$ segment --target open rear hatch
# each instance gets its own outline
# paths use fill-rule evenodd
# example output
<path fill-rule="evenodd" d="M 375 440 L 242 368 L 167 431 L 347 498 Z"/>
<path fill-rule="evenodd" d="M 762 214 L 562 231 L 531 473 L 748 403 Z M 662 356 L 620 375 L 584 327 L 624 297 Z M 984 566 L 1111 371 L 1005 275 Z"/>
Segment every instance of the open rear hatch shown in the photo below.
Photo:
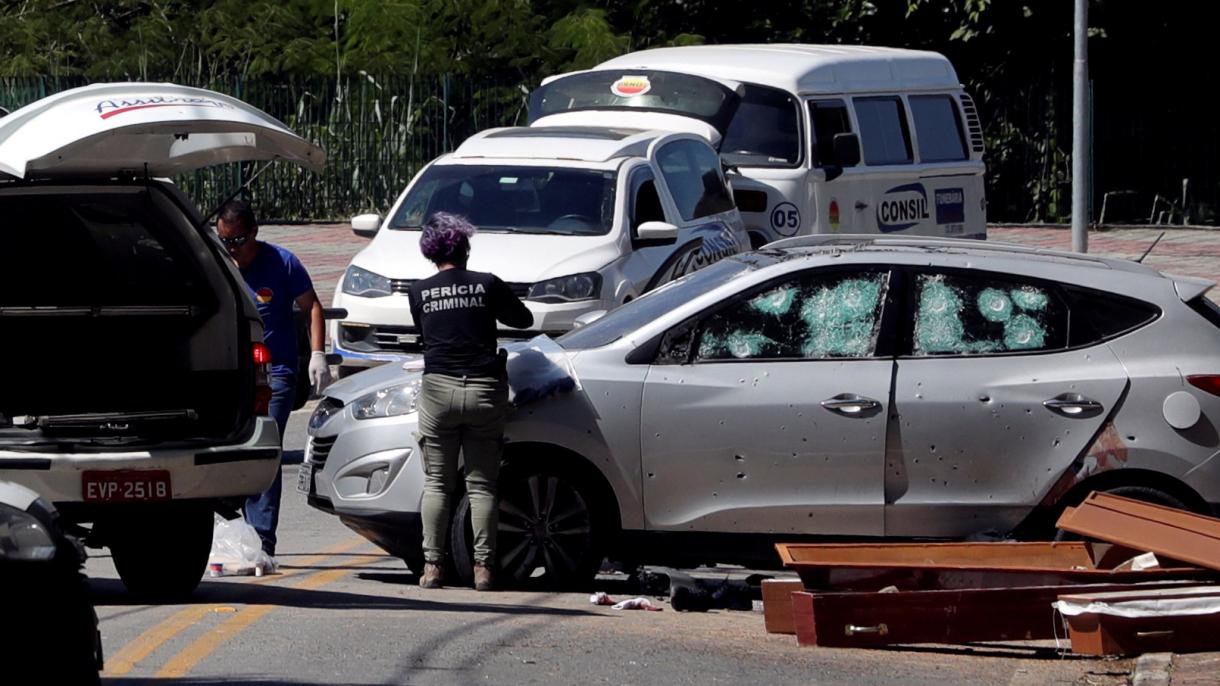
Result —
<path fill-rule="evenodd" d="M 258 316 L 243 285 L 214 240 L 205 235 L 196 213 L 181 205 L 164 183 L 149 179 L 220 163 L 247 160 L 286 160 L 317 170 L 326 159 L 321 149 L 293 134 L 282 123 L 238 100 L 214 92 L 165 84 L 124 83 L 89 86 L 51 96 L 0 119 L 0 263 L 0 357 L 6 361 L 6 381 L 0 388 L 0 446 L 9 448 L 67 442 L 118 445 L 198 439 L 216 442 L 244 429 L 253 411 L 254 373 L 250 338 Z"/>

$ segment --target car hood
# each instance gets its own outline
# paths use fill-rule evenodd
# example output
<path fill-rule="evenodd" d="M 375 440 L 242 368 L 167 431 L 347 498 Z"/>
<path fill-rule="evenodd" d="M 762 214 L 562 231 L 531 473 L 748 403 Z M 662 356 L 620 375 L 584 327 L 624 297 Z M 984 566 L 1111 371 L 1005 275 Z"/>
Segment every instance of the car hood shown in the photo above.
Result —
<path fill-rule="evenodd" d="M 520 406 L 554 395 L 580 390 L 580 384 L 572 362 L 578 353 L 566 351 L 547 335 L 540 335 L 527 341 L 506 342 L 502 347 L 508 352 L 507 373 L 512 399 L 515 405 Z M 356 399 L 384 388 L 409 382 L 422 376 L 423 361 L 421 356 L 414 356 L 404 362 L 390 362 L 350 376 L 329 385 L 323 394 L 346 405 Z"/>
<path fill-rule="evenodd" d="M 555 277 L 599 270 L 614 260 L 618 253 L 615 241 L 611 236 L 561 236 L 480 232 L 472 238 L 468 269 L 493 273 L 508 283 L 531 283 Z M 392 279 L 421 279 L 436 273 L 435 266 L 421 254 L 419 247 L 420 231 L 382 229 L 370 244 L 351 261 L 354 265 Z"/>
<path fill-rule="evenodd" d="M 278 120 L 237 99 L 211 91 L 165 83 L 107 83 L 72 89 L 38 100 L 0 119 L 0 173 L 20 178 L 111 177 L 124 174 L 162 177 L 227 162 L 280 159 L 320 171 L 325 161 L 325 152 L 296 135 Z"/>

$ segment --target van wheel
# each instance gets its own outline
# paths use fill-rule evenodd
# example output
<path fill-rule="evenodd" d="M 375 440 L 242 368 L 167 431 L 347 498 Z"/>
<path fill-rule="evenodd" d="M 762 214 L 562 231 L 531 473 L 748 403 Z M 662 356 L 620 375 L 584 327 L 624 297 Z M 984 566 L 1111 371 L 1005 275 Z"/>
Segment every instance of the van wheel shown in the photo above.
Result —
<path fill-rule="evenodd" d="M 138 508 L 113 523 L 109 535 L 110 546 L 116 570 L 130 594 L 158 601 L 177 600 L 190 595 L 198 585 L 205 570 L 212 543 L 213 518 L 211 509 L 201 504 Z"/>
<path fill-rule="evenodd" d="M 602 539 L 604 527 L 598 520 L 595 493 L 583 483 L 578 475 L 556 463 L 544 462 L 515 468 L 511 465 L 504 467 L 499 482 L 499 524 L 497 532 L 497 584 L 508 587 L 534 586 L 555 590 L 588 590 L 604 558 Z M 455 510 L 451 534 L 452 559 L 458 579 L 465 584 L 473 583 L 473 539 L 468 495 L 463 495 Z"/>
<path fill-rule="evenodd" d="M 1171 494 L 1155 488 L 1143 486 L 1120 486 L 1112 488 L 1108 488 L 1101 491 L 1109 494 L 1133 499 L 1152 504 L 1188 511 L 1191 510 L 1183 501 Z M 1056 528 L 1054 535 L 1054 541 L 1077 541 L 1085 539 L 1078 534 Z"/>

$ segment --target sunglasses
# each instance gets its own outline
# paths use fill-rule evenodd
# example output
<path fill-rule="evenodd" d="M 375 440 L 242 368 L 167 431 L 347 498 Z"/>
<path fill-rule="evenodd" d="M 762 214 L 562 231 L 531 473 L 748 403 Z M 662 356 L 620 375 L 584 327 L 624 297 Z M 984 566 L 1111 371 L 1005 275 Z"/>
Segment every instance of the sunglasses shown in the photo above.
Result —
<path fill-rule="evenodd" d="M 247 243 L 251 237 L 250 233 L 241 236 L 230 238 L 219 237 L 219 239 L 225 247 L 240 247 Z"/>

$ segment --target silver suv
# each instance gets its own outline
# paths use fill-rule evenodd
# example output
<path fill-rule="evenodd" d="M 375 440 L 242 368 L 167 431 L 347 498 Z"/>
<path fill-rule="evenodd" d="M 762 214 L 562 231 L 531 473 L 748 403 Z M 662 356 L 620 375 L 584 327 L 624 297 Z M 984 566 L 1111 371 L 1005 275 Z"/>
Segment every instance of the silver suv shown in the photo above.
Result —
<path fill-rule="evenodd" d="M 55 505 L 68 522 L 91 525 L 85 543 L 110 546 L 120 576 L 131 592 L 168 596 L 190 593 L 201 578 L 212 539 L 212 514 L 268 487 L 280 466 L 280 436 L 269 416 L 269 357 L 258 312 L 238 272 L 193 204 L 164 177 L 225 161 L 285 159 L 318 170 L 324 153 L 272 118 L 242 102 L 217 93 L 167 84 L 122 83 L 87 86 L 42 99 L 0 119 L 0 213 L 6 228 L 0 258 L 0 349 L 8 364 L 0 394 L 0 477 L 32 488 Z"/>
<path fill-rule="evenodd" d="M 771 543 L 812 537 L 961 538 L 987 530 L 1032 537 L 1053 536 L 1055 514 L 1093 490 L 1105 490 L 1206 513 L 1220 499 L 1220 312 L 1204 295 L 1213 283 L 1169 276 L 1132 262 L 963 240 L 817 236 L 778 242 L 755 253 L 727 258 L 633 301 L 535 351 L 570 370 L 576 389 L 520 406 L 507 424 L 498 542 L 502 579 L 548 578 L 563 585 L 589 579 L 603 557 L 644 563 L 777 562 Z M 415 409 L 419 373 L 387 365 L 332 385 L 314 415 L 299 486 L 315 504 L 414 565 L 419 565 L 419 505 L 423 480 Z M 463 501 L 455 510 L 450 549 L 459 572 L 469 563 L 468 509 Z M 512 371 L 509 382 L 520 392 L 534 387 Z"/>

